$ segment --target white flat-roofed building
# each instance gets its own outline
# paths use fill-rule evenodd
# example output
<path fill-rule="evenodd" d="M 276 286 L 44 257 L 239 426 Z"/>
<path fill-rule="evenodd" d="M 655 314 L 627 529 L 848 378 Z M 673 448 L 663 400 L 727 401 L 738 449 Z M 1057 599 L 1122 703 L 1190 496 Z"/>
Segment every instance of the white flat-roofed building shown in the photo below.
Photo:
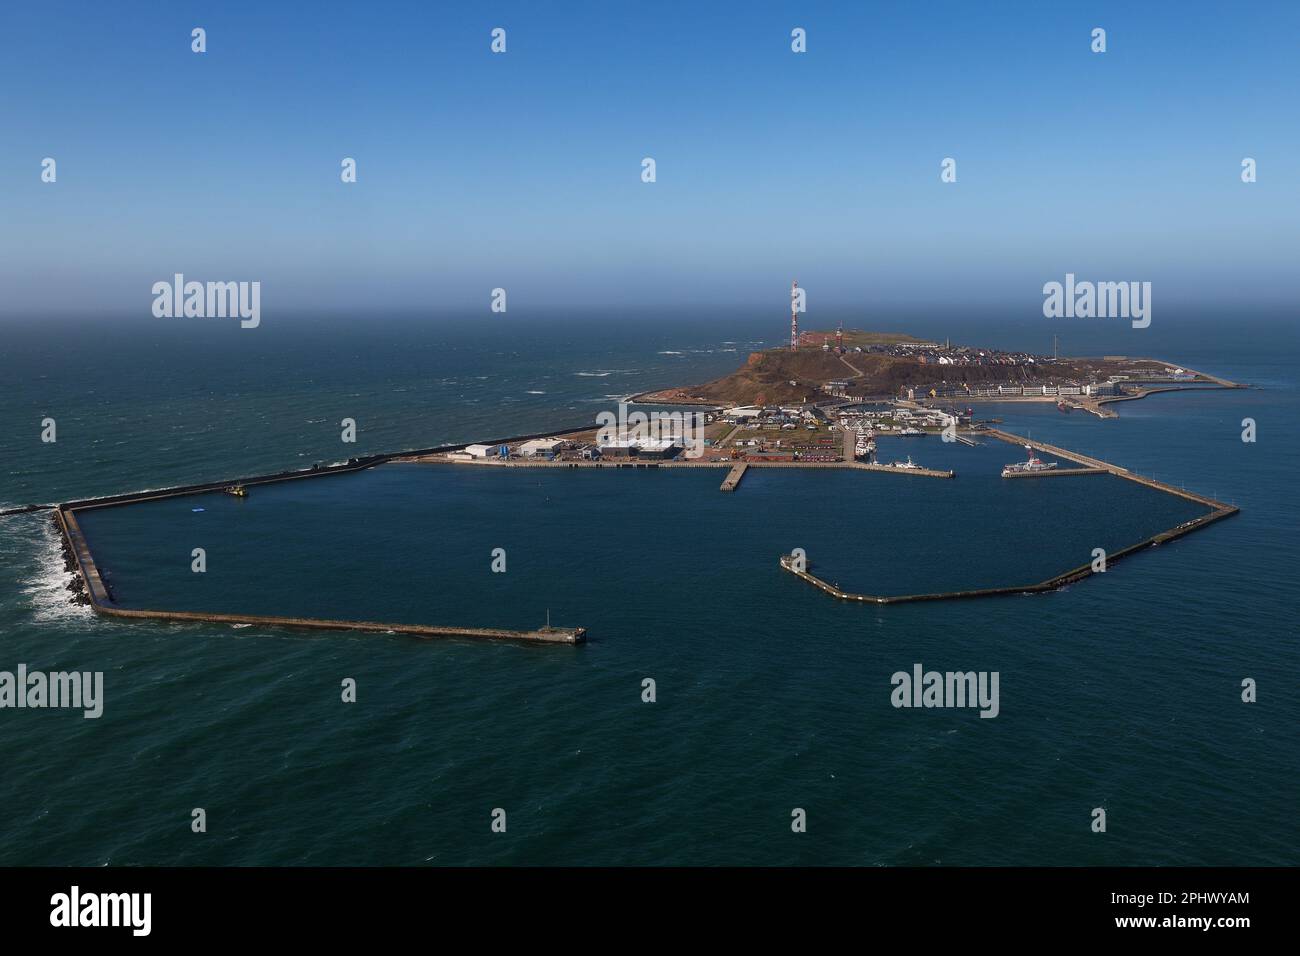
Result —
<path fill-rule="evenodd" d="M 534 457 L 553 452 L 563 443 L 563 439 L 553 438 L 527 440 L 519 446 L 519 453 L 525 457 Z"/>
<path fill-rule="evenodd" d="M 641 441 L 638 446 L 638 454 L 642 457 L 671 457 L 678 447 L 677 440 L 670 438 L 654 438 Z"/>
<path fill-rule="evenodd" d="M 680 447 L 677 441 L 671 438 L 623 438 L 600 444 L 601 458 L 635 457 L 650 458 L 672 458 Z"/>
<path fill-rule="evenodd" d="M 467 446 L 463 452 L 473 458 L 484 458 L 489 457 L 495 446 L 491 446 L 483 444 L 475 444 Z"/>

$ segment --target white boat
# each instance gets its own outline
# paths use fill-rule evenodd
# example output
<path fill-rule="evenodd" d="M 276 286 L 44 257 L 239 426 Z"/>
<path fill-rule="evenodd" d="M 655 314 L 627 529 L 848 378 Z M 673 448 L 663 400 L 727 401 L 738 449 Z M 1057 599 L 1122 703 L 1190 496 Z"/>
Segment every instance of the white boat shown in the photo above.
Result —
<path fill-rule="evenodd" d="M 1028 455 L 1027 461 L 1014 463 L 1006 465 L 1001 473 L 1004 478 L 1016 475 L 1035 474 L 1050 471 L 1058 467 L 1058 462 L 1043 462 L 1034 455 L 1032 446 L 1024 445 Z"/>
<path fill-rule="evenodd" d="M 905 462 L 895 461 L 890 463 L 888 467 L 900 469 L 919 469 L 921 466 L 913 462 L 909 455 Z"/>
<path fill-rule="evenodd" d="M 856 433 L 855 452 L 855 458 L 868 458 L 875 452 L 876 448 L 874 440 L 874 432 L 869 429 L 858 428 Z"/>

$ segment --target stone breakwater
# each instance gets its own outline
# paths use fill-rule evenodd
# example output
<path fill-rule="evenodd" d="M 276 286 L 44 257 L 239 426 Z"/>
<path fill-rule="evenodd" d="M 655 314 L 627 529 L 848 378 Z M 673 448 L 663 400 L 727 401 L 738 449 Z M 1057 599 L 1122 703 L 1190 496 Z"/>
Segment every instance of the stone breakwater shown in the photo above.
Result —
<path fill-rule="evenodd" d="M 377 633 L 406 634 L 423 638 L 465 638 L 576 645 L 585 642 L 587 629 L 580 627 L 554 627 L 550 625 L 530 630 L 487 627 L 470 627 L 297 617 L 256 614 L 179 611 L 120 607 L 96 563 L 73 507 L 61 506 L 54 511 L 54 519 L 61 532 L 66 566 L 78 573 L 69 588 L 74 591 L 73 600 L 90 606 L 97 614 L 113 617 L 182 622 L 260 625 L 281 629 L 347 630 Z M 151 494 L 138 500 L 149 500 L 156 496 Z M 115 501 L 113 506 L 125 504 L 129 501 Z M 92 507 L 110 506 L 99 504 Z"/>
<path fill-rule="evenodd" d="M 65 571 L 74 575 L 66 586 L 67 590 L 71 592 L 70 602 L 77 605 L 92 605 L 75 553 L 56 514 L 51 514 L 51 522 L 58 531 Z"/>
<path fill-rule="evenodd" d="M 982 433 L 1011 444 L 1027 445 L 1078 463 L 1081 467 L 1059 473 L 1066 475 L 1110 474 L 1196 503 L 1208 509 L 1207 513 L 1149 537 L 1105 556 L 1105 564 L 1099 567 L 1092 563 L 1072 568 L 1041 582 L 956 591 L 899 595 L 879 595 L 846 591 L 808 571 L 806 565 L 797 565 L 792 554 L 782 555 L 778 563 L 785 570 L 839 600 L 880 605 L 1049 592 L 1088 578 L 1118 561 L 1143 549 L 1167 543 L 1239 512 L 1236 506 L 1132 472 L 1128 469 L 1056 446 L 1034 441 L 997 429 L 988 429 Z"/>

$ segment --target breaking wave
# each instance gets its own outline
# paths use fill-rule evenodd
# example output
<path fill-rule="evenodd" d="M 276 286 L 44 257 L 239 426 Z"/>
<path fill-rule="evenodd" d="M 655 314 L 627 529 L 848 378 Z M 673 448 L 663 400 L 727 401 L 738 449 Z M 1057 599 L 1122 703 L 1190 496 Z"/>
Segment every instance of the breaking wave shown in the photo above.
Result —
<path fill-rule="evenodd" d="M 73 595 L 66 587 L 75 577 L 75 572 L 64 571 L 64 559 L 59 535 L 50 522 L 43 517 L 31 538 L 34 545 L 36 564 L 31 575 L 21 589 L 33 610 L 34 619 L 43 623 L 51 622 L 84 621 L 94 617 L 90 606 L 73 604 L 70 599 Z"/>

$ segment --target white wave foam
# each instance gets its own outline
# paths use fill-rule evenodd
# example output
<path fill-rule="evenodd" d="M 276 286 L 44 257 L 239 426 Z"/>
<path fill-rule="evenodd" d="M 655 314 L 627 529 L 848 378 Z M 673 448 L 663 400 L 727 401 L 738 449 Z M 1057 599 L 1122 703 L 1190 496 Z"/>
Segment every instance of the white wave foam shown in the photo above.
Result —
<path fill-rule="evenodd" d="M 41 623 L 74 621 L 83 622 L 94 616 L 90 606 L 71 603 L 72 594 L 66 587 L 75 577 L 75 572 L 64 571 L 64 559 L 59 535 L 48 520 L 42 520 L 35 541 L 37 562 L 35 571 L 22 590 L 32 606 L 34 619 Z"/>

